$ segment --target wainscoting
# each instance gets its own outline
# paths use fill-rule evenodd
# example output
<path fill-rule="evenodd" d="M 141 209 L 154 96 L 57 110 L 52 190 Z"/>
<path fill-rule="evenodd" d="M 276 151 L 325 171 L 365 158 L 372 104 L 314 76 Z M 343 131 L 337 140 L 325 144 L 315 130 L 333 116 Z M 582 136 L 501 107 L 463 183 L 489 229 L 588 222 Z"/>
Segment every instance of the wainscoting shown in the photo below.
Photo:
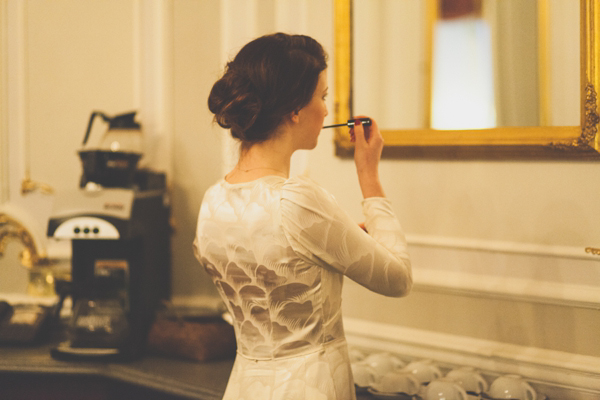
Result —
<path fill-rule="evenodd" d="M 413 234 L 407 236 L 413 267 L 416 286 L 455 293 L 467 293 L 547 304 L 558 304 L 574 307 L 600 309 L 600 257 L 585 252 L 585 247 L 563 246 L 462 238 L 454 238 Z"/>
<path fill-rule="evenodd" d="M 558 399 L 563 400 L 577 399 L 590 400 L 600 398 L 600 362 L 599 358 L 537 348 L 527 347 L 459 336 L 349 318 L 345 318 L 344 322 L 347 340 L 350 345 L 368 352 L 389 352 L 397 355 L 404 360 L 431 359 L 446 369 L 458 366 L 471 366 L 481 371 L 490 383 L 496 376 L 504 374 L 519 374 L 528 380 L 538 393 L 546 395 L 550 400 Z"/>
<path fill-rule="evenodd" d="M 600 365 L 595 338 L 600 300 L 600 258 L 587 253 L 583 247 L 558 246 L 408 234 L 407 238 L 413 266 L 414 285 L 412 294 L 405 299 L 389 299 L 370 294 L 353 282 L 347 282 L 344 294 L 344 324 L 349 344 L 363 350 L 392 352 L 405 360 L 431 359 L 446 367 L 471 366 L 483 372 L 491 381 L 500 374 L 518 374 L 530 381 L 537 391 L 553 399 L 600 399 Z"/>

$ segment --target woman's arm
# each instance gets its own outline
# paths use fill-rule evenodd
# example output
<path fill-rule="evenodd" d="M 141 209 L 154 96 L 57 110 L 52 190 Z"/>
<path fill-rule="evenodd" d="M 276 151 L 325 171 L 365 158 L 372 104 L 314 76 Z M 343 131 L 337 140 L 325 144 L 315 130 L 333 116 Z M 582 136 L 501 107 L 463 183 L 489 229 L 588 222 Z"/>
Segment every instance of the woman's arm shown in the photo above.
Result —
<path fill-rule="evenodd" d="M 364 198 L 375 197 L 385 197 L 383 188 L 380 182 L 378 168 L 384 143 L 383 138 L 374 119 L 371 119 L 371 125 L 367 126 L 362 125 L 360 119 L 356 119 L 354 127 L 350 130 L 351 140 L 355 143 L 354 158 L 360 187 Z"/>
<path fill-rule="evenodd" d="M 412 273 L 403 232 L 388 200 L 379 196 L 366 198 L 363 202 L 363 211 L 368 234 L 364 232 L 327 192 L 314 183 L 302 178 L 287 180 L 283 190 L 282 205 L 282 225 L 291 244 L 296 252 L 309 261 L 325 268 L 332 268 L 371 290 L 384 295 L 398 297 L 408 294 L 412 286 Z"/>

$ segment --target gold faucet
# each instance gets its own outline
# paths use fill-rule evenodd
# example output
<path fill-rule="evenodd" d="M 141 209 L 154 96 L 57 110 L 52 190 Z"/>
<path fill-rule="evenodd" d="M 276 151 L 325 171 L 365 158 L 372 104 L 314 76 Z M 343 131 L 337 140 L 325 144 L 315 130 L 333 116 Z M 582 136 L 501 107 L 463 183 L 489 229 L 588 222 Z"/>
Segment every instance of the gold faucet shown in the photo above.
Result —
<path fill-rule="evenodd" d="M 32 235 L 19 221 L 9 216 L 5 213 L 0 213 L 0 257 L 4 256 L 5 243 L 11 239 L 17 239 L 26 247 L 20 254 L 19 258 L 22 265 L 27 268 L 31 268 L 40 266 L 44 266 L 52 264 L 50 260 L 44 252 L 38 251 L 36 244 Z"/>

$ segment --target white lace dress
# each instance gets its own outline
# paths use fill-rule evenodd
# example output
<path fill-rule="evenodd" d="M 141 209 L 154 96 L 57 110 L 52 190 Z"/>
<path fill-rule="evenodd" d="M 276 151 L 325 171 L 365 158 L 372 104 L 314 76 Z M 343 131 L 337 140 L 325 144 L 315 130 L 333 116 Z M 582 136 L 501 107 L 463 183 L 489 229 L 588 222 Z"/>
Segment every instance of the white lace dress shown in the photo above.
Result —
<path fill-rule="evenodd" d="M 199 214 L 195 244 L 196 256 L 210 275 L 233 317 L 237 343 L 237 354 L 224 398 L 234 400 L 355 399 L 354 387 L 341 316 L 341 294 L 344 275 L 373 291 L 389 296 L 400 296 L 409 292 L 412 282 L 411 271 L 404 235 L 388 201 L 382 197 L 363 200 L 366 234 L 339 206 L 333 197 L 309 179 L 299 177 L 287 179 L 275 176 L 267 176 L 248 183 L 230 184 L 223 180 L 210 188 L 205 194 Z"/>

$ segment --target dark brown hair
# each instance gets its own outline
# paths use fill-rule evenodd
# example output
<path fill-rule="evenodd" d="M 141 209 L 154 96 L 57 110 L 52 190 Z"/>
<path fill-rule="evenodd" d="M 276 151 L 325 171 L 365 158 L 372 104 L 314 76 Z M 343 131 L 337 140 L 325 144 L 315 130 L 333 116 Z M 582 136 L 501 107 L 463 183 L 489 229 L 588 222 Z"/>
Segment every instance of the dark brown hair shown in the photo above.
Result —
<path fill-rule="evenodd" d="M 208 99 L 209 110 L 215 115 L 215 121 L 223 128 L 230 129 L 233 136 L 247 145 L 268 140 L 287 114 L 299 110 L 310 102 L 317 85 L 320 73 L 327 68 L 327 56 L 321 45 L 315 40 L 307 36 L 278 33 L 260 37 L 246 44 L 226 67 L 224 74 L 213 86 Z"/>

